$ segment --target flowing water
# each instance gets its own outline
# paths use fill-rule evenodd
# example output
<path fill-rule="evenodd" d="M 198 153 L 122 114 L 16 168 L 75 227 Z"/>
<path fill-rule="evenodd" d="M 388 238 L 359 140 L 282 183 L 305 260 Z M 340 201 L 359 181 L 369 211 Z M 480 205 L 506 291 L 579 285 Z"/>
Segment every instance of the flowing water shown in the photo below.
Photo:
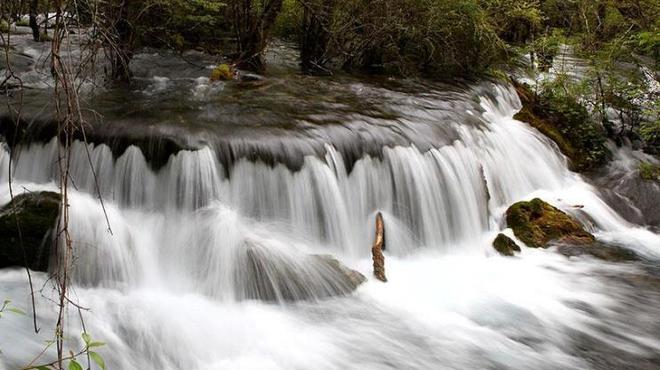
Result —
<path fill-rule="evenodd" d="M 511 87 L 492 83 L 463 87 L 452 93 L 391 90 L 367 83 L 340 83 L 342 90 L 315 109 L 329 113 L 306 112 L 323 124 L 296 123 L 292 128 L 246 120 L 259 118 L 259 106 L 242 112 L 240 102 L 223 102 L 216 118 L 230 111 L 233 121 L 242 119 L 261 136 L 226 137 L 228 129 L 190 127 L 193 147 L 172 152 L 158 166 L 139 146 L 125 145 L 121 151 L 100 141 L 88 144 L 78 142 L 72 147 L 70 222 L 76 257 L 72 294 L 82 308 L 87 332 L 108 344 L 100 349 L 110 369 L 509 369 L 660 368 L 660 264 L 660 235 L 627 222 L 600 198 L 598 190 L 570 170 L 554 144 L 530 127 L 512 118 L 521 104 Z M 538 196 L 579 218 L 600 239 L 635 250 L 644 262 L 616 264 L 583 257 L 569 259 L 551 250 L 524 249 L 518 258 L 501 258 L 490 246 L 496 234 L 505 228 L 502 214 L 512 202 Z M 0 368 L 13 369 L 27 365 L 51 338 L 57 311 L 51 299 L 56 295 L 44 273 L 33 273 L 40 334 L 35 334 L 27 317 L 4 314 L 0 322 Z M 57 190 L 59 144 L 57 139 L 18 146 L 12 163 L 13 191 Z M 176 82 L 169 78 L 149 78 L 141 99 L 174 90 L 170 84 L 187 84 L 188 103 L 220 93 L 226 87 L 188 76 Z M 0 270 L 0 296 L 27 310 L 30 306 L 27 277 L 23 269 Z M 386 284 L 372 278 L 370 249 L 376 212 L 382 212 L 386 224 Z M 336 273 L 313 256 L 328 253 L 369 277 L 354 293 Z M 0 152 L 0 205 L 8 202 L 9 152 L 5 145 Z M 67 316 L 68 347 L 81 345 L 79 312 L 70 306 Z M 298 104 L 298 100 L 282 100 L 284 85 L 271 88 L 274 116 Z M 360 96 L 369 114 L 346 113 L 341 96 L 350 92 Z M 389 111 L 375 109 L 372 100 L 384 99 Z M 196 118 L 211 120 L 207 104 Z M 253 266 L 255 258 L 264 264 L 257 274 Z M 41 360 L 53 360 L 52 347 Z M 301 76 L 290 84 L 309 83 Z M 105 214 L 97 196 L 99 192 L 104 200 Z"/>

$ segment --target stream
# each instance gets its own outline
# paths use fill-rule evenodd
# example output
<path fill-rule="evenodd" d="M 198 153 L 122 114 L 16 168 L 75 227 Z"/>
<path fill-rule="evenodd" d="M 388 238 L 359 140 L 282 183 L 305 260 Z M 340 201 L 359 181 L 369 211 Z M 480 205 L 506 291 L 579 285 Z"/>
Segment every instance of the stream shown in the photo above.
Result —
<path fill-rule="evenodd" d="M 150 51 L 135 55 L 136 84 L 122 90 L 90 86 L 86 100 L 104 120 L 90 121 L 88 143 L 77 140 L 71 150 L 70 226 L 75 250 L 72 293 L 83 310 L 85 330 L 107 344 L 99 350 L 111 369 L 660 369 L 660 236 L 640 219 L 634 224 L 616 211 L 593 181 L 568 170 L 567 161 L 552 141 L 512 116 L 522 107 L 513 86 L 493 81 L 447 84 L 424 81 L 342 76 L 323 78 L 298 75 L 285 45 L 270 51 L 275 66 L 264 81 L 242 84 L 207 80 L 214 58 L 191 52 L 183 56 Z M 490 243 L 500 231 L 513 237 L 502 216 L 513 202 L 539 197 L 579 219 L 598 239 L 636 251 L 641 260 L 616 264 L 585 256 L 567 258 L 553 250 L 525 248 L 514 258 L 499 256 Z M 10 165 L 8 144 L 0 142 L 0 205 L 9 202 L 8 173 L 11 165 L 13 192 L 57 190 L 59 145 L 49 122 L 48 82 L 25 89 L 25 111 L 32 115 L 25 141 L 17 145 Z M 46 345 L 57 317 L 56 293 L 46 273 L 32 272 L 40 333 L 34 334 L 27 276 L 24 269 L 1 269 L 0 294 L 29 315 L 3 315 L 0 324 L 0 370 L 26 366 Z M 385 267 L 389 282 L 383 284 L 372 276 L 371 246 L 377 212 L 383 213 L 386 233 Z M 348 292 L 337 277 L 309 258 L 316 255 L 331 255 L 368 279 L 353 292 Z M 15 47 L 23 57 L 25 82 L 45 71 L 39 60 L 43 52 L 25 36 L 18 36 Z M 81 347 L 79 311 L 71 306 L 66 313 L 67 347 Z M 621 152 L 613 166 L 625 173 L 626 158 L 642 154 Z M 255 254 L 266 263 L 266 274 L 251 274 Z M 52 361 L 57 353 L 50 347 L 41 361 Z"/>

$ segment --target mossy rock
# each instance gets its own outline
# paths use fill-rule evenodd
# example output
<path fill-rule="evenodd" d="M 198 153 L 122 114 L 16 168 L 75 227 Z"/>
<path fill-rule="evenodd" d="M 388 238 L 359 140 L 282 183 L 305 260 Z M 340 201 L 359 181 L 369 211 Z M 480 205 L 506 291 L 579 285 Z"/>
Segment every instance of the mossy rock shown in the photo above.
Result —
<path fill-rule="evenodd" d="M 513 231 L 516 237 L 530 247 L 537 248 L 546 248 L 550 246 L 548 242 L 555 241 L 561 241 L 576 245 L 591 243 L 595 241 L 594 236 L 588 232 L 575 220 L 567 214 L 538 198 L 536 198 L 528 202 L 524 201 L 513 204 L 506 212 L 506 218 L 507 224 Z"/>
<path fill-rule="evenodd" d="M 493 242 L 494 249 L 498 251 L 501 255 L 508 256 L 514 256 L 516 252 L 520 252 L 521 250 L 519 246 L 509 237 L 501 233 L 499 233 Z"/>
<path fill-rule="evenodd" d="M 12 201 L 0 209 L 0 268 L 15 266 L 24 266 L 37 271 L 47 271 L 50 257 L 52 238 L 52 232 L 55 228 L 60 209 L 61 198 L 59 194 L 51 192 L 39 192 L 35 193 L 25 193 L 14 197 Z"/>
<path fill-rule="evenodd" d="M 210 81 L 226 81 L 234 79 L 235 71 L 230 65 L 226 64 L 220 64 L 212 70 L 210 77 Z"/>

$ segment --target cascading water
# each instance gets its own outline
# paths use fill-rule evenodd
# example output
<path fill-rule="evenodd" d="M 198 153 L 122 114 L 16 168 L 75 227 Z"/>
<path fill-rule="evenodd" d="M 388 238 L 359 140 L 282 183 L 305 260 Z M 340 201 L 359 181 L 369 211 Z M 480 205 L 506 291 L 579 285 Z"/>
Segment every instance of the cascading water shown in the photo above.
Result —
<path fill-rule="evenodd" d="M 178 151 L 160 169 L 153 169 L 139 148 L 131 146 L 116 158 L 108 145 L 74 143 L 70 177 L 75 188 L 70 199 L 71 224 L 76 257 L 74 290 L 82 306 L 91 308 L 86 320 L 87 330 L 108 343 L 105 359 L 113 369 L 219 369 L 562 368 L 587 368 L 595 365 L 580 349 L 587 343 L 598 343 L 603 349 L 620 348 L 639 362 L 660 366 L 660 341 L 650 315 L 638 315 L 631 331 L 620 325 L 625 284 L 605 278 L 613 274 L 634 274 L 638 267 L 597 262 L 586 258 L 571 262 L 549 251 L 525 249 L 519 259 L 504 259 L 491 252 L 490 241 L 503 226 L 502 213 L 514 201 L 539 196 L 586 221 L 597 236 L 626 245 L 651 260 L 660 258 L 660 236 L 625 222 L 597 196 L 596 190 L 566 168 L 566 160 L 548 139 L 511 117 L 521 105 L 511 87 L 487 85 L 493 93 L 480 97 L 481 111 L 459 112 L 483 123 L 435 122 L 455 128 L 458 137 L 450 143 L 429 147 L 427 140 L 383 147 L 381 156 L 366 155 L 352 162 L 330 141 L 321 155 L 306 155 L 299 169 L 240 158 L 230 163 L 218 159 L 219 149 L 210 144 L 202 149 Z M 18 147 L 12 164 L 14 189 L 56 189 L 58 144 L 55 139 L 47 143 Z M 378 210 L 384 214 L 387 237 L 386 261 L 390 283 L 369 280 L 354 293 L 336 270 L 321 262 L 321 254 L 331 254 L 368 276 L 375 215 Z M 47 333 L 31 334 L 29 319 L 3 316 L 0 344 L 6 369 L 23 366 L 42 349 Z M 1 294 L 29 307 L 24 270 L 0 271 Z M 37 300 L 37 316 L 42 323 L 52 322 L 56 314 L 46 298 Z M 7 185 L 9 168 L 8 147 L 0 151 L 0 181 Z M 97 195 L 97 185 L 105 204 L 111 234 Z M 0 195 L 0 204 L 10 200 L 6 185 Z M 78 332 L 76 320 L 69 320 L 68 332 Z M 37 288 L 47 277 L 36 273 Z M 422 110 L 416 114 L 421 122 L 427 118 Z M 420 122 L 420 131 L 432 124 Z M 405 129 L 415 131 L 414 122 Z"/>

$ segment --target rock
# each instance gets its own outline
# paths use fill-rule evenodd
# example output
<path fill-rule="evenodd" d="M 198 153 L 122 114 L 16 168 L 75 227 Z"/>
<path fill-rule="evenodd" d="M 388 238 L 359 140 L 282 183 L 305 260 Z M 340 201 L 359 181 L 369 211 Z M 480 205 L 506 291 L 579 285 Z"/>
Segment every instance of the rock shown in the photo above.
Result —
<path fill-rule="evenodd" d="M 37 271 L 47 271 L 51 252 L 53 232 L 55 228 L 60 209 L 61 198 L 59 194 L 51 192 L 38 192 L 36 193 L 25 193 L 17 196 L 9 203 L 0 209 L 0 268 L 15 266 L 24 266 Z"/>
<path fill-rule="evenodd" d="M 258 82 L 267 80 L 262 76 L 254 73 L 252 73 L 242 71 L 238 71 L 237 73 L 237 77 L 240 82 Z"/>
<path fill-rule="evenodd" d="M 639 256 L 635 252 L 620 246 L 608 244 L 595 240 L 594 236 L 588 232 L 575 220 L 571 216 L 537 198 L 527 202 L 518 202 L 511 206 L 506 213 L 507 224 L 513 230 L 515 235 L 529 247 L 540 248 L 557 247 L 558 252 L 568 257 L 588 255 L 604 260 L 614 262 L 621 262 L 639 260 Z M 495 245 L 497 238 L 493 245 L 499 250 Z"/>
<path fill-rule="evenodd" d="M 501 233 L 499 233 L 493 242 L 494 249 L 498 251 L 501 255 L 508 256 L 513 256 L 517 252 L 521 251 L 520 247 L 511 239 L 507 236 Z"/>
<path fill-rule="evenodd" d="M 210 77 L 210 81 L 224 81 L 233 80 L 235 76 L 235 71 L 230 65 L 226 64 L 220 64 L 212 70 Z"/>
<path fill-rule="evenodd" d="M 596 239 L 588 232 L 575 220 L 567 214 L 538 198 L 536 198 L 528 202 L 525 201 L 516 203 L 510 207 L 506 212 L 506 218 L 507 224 L 513 231 L 516 237 L 530 247 L 537 248 L 545 248 L 549 247 L 549 242 L 554 241 L 560 241 L 576 245 L 593 243 Z"/>
<path fill-rule="evenodd" d="M 620 262 L 635 261 L 640 259 L 636 253 L 626 248 L 614 245 L 610 245 L 596 241 L 592 243 L 577 245 L 564 242 L 553 242 L 552 245 L 556 246 L 558 252 L 568 257 L 588 255 L 607 261 L 614 262 Z"/>
<path fill-rule="evenodd" d="M 301 255 L 296 253 L 282 252 L 254 240 L 247 240 L 245 249 L 241 259 L 237 260 L 237 268 L 235 278 L 237 299 L 254 299 L 278 302 L 321 299 L 327 297 L 348 295 L 367 279 L 358 272 L 350 269 L 342 264 L 333 256 L 325 255 Z"/>
<path fill-rule="evenodd" d="M 313 257 L 320 259 L 323 263 L 332 268 L 346 277 L 350 282 L 354 290 L 356 288 L 367 280 L 366 277 L 359 272 L 351 269 L 341 263 L 338 259 L 331 255 L 313 255 Z"/>

